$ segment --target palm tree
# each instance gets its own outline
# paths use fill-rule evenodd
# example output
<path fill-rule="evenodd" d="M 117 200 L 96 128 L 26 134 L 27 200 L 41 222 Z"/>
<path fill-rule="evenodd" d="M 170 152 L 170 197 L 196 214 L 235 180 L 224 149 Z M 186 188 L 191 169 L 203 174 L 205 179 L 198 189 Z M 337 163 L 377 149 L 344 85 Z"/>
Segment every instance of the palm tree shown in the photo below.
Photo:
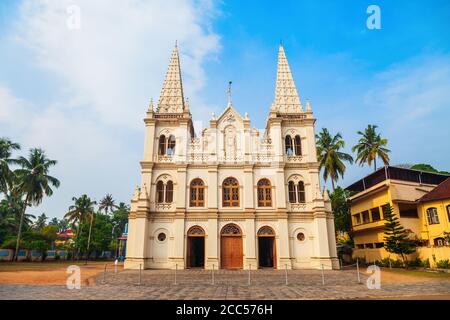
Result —
<path fill-rule="evenodd" d="M 58 188 L 60 185 L 60 181 L 54 177 L 48 174 L 51 167 L 57 164 L 57 160 L 51 160 L 47 158 L 44 151 L 40 149 L 31 149 L 28 158 L 20 157 L 16 162 L 22 167 L 14 171 L 18 179 L 17 191 L 25 197 L 20 219 L 15 255 L 15 260 L 17 258 L 23 222 L 25 216 L 26 208 L 30 205 L 39 205 L 45 196 L 51 196 L 53 193 L 51 186 Z"/>
<path fill-rule="evenodd" d="M 356 160 L 361 166 L 367 163 L 370 167 L 373 160 L 374 166 L 374 171 L 378 170 L 377 169 L 377 163 L 376 161 L 378 157 L 382 159 L 384 165 L 389 165 L 390 158 L 388 154 L 390 150 L 386 148 L 388 141 L 387 139 L 380 137 L 382 136 L 375 131 L 378 126 L 374 125 L 368 125 L 364 132 L 358 131 L 357 133 L 362 136 L 357 144 L 352 148 L 352 152 L 357 152 L 357 156 Z"/>
<path fill-rule="evenodd" d="M 340 149 L 345 147 L 345 143 L 340 133 L 338 133 L 333 137 L 326 128 L 323 128 L 319 135 L 316 135 L 316 144 L 319 164 L 321 171 L 323 168 L 323 176 L 325 183 L 329 177 L 331 181 L 333 193 L 335 189 L 334 183 L 338 181 L 340 175 L 343 178 L 346 167 L 343 161 L 347 161 L 353 164 L 353 159 L 351 155 L 340 151 Z"/>
<path fill-rule="evenodd" d="M 92 200 L 85 194 L 78 198 L 73 197 L 74 205 L 69 206 L 69 212 L 66 213 L 64 217 L 70 222 L 75 225 L 77 225 L 76 236 L 76 240 L 81 236 L 83 223 L 89 218 L 89 215 L 93 215 L 95 210 L 93 205 L 96 205 L 96 202 Z M 89 241 L 90 239 L 90 235 L 93 219 L 91 216 L 91 222 L 89 234 Z M 78 246 L 78 251 L 77 256 L 79 256 L 80 250 L 80 246 Z"/>
<path fill-rule="evenodd" d="M 14 143 L 8 139 L 4 138 L 0 138 L 0 192 L 8 193 L 8 190 L 11 186 L 11 182 L 13 174 L 9 167 L 10 164 L 17 164 L 17 159 L 11 159 L 12 151 L 16 150 L 20 150 L 20 144 Z"/>
<path fill-rule="evenodd" d="M 99 211 L 104 211 L 107 216 L 108 212 L 112 212 L 113 210 L 117 208 L 117 207 L 115 204 L 115 200 L 114 200 L 112 195 L 111 194 L 107 194 L 99 203 Z"/>

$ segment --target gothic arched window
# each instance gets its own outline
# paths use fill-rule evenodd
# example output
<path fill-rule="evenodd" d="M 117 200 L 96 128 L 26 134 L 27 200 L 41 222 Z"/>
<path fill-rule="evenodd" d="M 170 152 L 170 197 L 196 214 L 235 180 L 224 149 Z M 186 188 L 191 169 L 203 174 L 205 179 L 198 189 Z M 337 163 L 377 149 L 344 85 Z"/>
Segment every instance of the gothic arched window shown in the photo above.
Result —
<path fill-rule="evenodd" d="M 161 135 L 159 139 L 159 146 L 158 151 L 159 149 L 159 155 L 165 155 L 166 153 L 166 139 L 165 135 Z"/>
<path fill-rule="evenodd" d="M 304 182 L 302 181 L 300 181 L 297 186 L 298 200 L 299 203 L 305 203 L 305 189 Z"/>
<path fill-rule="evenodd" d="M 258 182 L 257 186 L 258 206 L 261 207 L 271 207 L 272 205 L 272 197 L 271 193 L 272 189 L 270 181 L 267 179 L 262 179 Z"/>
<path fill-rule="evenodd" d="M 204 207 L 205 199 L 205 187 L 203 181 L 200 179 L 195 179 L 191 182 L 190 189 L 190 206 L 193 207 Z"/>
<path fill-rule="evenodd" d="M 290 156 L 293 155 L 293 142 L 291 136 L 289 136 L 289 135 L 285 137 L 285 149 L 286 155 Z"/>
<path fill-rule="evenodd" d="M 156 202 L 159 203 L 163 203 L 164 201 L 164 185 L 163 181 L 158 181 L 156 188 Z"/>
<path fill-rule="evenodd" d="M 238 181 L 235 178 L 232 177 L 225 179 L 222 186 L 223 188 L 223 207 L 238 207 L 240 204 L 240 189 Z"/>
<path fill-rule="evenodd" d="M 296 192 L 295 183 L 293 181 L 289 181 L 288 185 L 289 201 L 291 203 L 296 203 Z"/>
<path fill-rule="evenodd" d="M 298 134 L 296 137 L 295 135 L 295 155 L 298 156 L 302 155 L 301 138 Z"/>
<path fill-rule="evenodd" d="M 172 203 L 173 201 L 173 192 L 174 188 L 173 187 L 173 183 L 172 181 L 168 181 L 166 185 L 165 196 L 165 202 L 168 203 Z"/>
<path fill-rule="evenodd" d="M 176 139 L 175 138 L 173 135 L 170 135 L 169 139 L 168 137 L 167 150 L 167 155 L 172 156 L 175 154 Z"/>

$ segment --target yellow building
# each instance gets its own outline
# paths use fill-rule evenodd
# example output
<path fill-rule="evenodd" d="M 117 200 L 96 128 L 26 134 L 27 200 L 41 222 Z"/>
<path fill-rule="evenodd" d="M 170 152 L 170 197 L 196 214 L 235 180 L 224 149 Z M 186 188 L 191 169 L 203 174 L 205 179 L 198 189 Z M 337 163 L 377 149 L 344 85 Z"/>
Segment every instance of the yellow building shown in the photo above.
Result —
<path fill-rule="evenodd" d="M 446 245 L 450 245 L 449 241 L 447 240 L 450 234 L 450 178 L 449 178 L 440 184 L 430 192 L 422 197 L 419 201 L 419 205 L 421 232 L 420 237 L 425 240 L 427 245 L 432 245 L 437 247 L 441 247 Z"/>
<path fill-rule="evenodd" d="M 428 200 L 427 195 L 432 195 L 435 188 L 447 179 L 447 175 L 438 174 L 390 166 L 386 166 L 347 187 L 352 194 L 349 199 L 355 247 L 355 256 L 363 257 L 368 261 L 380 260 L 391 255 L 383 249 L 384 241 L 384 227 L 383 206 L 389 203 L 393 208 L 394 212 L 399 218 L 400 222 L 413 239 L 419 240 L 423 247 L 433 247 L 437 245 L 445 245 L 442 241 L 445 230 L 449 231 L 449 217 L 445 215 L 444 210 L 450 210 L 446 205 L 450 204 L 450 195 L 446 199 L 431 197 Z M 436 214 L 440 223 L 429 224 L 427 218 L 427 209 L 433 220 Z M 436 237 L 442 239 L 434 243 Z M 430 257 L 427 252 L 425 259 Z M 421 260 L 423 256 L 419 253 Z"/>

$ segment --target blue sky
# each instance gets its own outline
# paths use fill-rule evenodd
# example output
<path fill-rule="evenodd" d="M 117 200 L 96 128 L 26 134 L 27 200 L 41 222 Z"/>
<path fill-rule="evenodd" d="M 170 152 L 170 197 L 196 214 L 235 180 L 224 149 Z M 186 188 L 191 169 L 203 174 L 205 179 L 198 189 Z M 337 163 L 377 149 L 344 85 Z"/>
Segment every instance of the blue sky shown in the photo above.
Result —
<path fill-rule="evenodd" d="M 242 113 L 248 112 L 255 127 L 263 128 L 274 94 L 277 50 L 282 39 L 302 102 L 309 97 L 317 120 L 317 131 L 325 126 L 333 133 L 341 131 L 349 149 L 357 140 L 356 132 L 371 123 L 379 125 L 380 131 L 389 141 L 392 164 L 428 162 L 439 169 L 449 171 L 450 135 L 450 1 L 285 1 L 277 3 L 270 1 L 166 1 L 51 0 L 5 0 L 0 3 L 0 134 L 20 142 L 25 150 L 33 146 L 43 147 L 50 156 L 61 161 L 54 173 L 63 180 L 61 188 L 33 212 L 62 217 L 72 197 L 87 193 L 97 200 L 109 191 L 119 201 L 128 201 L 135 185 L 139 183 L 139 161 L 142 155 L 143 133 L 142 118 L 151 97 L 158 99 L 171 50 L 176 39 L 179 43 L 185 92 L 190 98 L 193 115 L 196 120 L 207 121 L 211 112 L 221 113 L 226 103 L 226 88 L 229 80 L 233 80 L 233 99 L 236 109 Z M 81 30 L 69 31 L 65 26 L 68 5 L 77 4 L 81 10 Z M 381 8 L 382 30 L 370 30 L 366 28 L 367 8 L 372 3 Z M 349 166 L 341 185 L 347 185 L 371 171 L 370 167 Z"/>

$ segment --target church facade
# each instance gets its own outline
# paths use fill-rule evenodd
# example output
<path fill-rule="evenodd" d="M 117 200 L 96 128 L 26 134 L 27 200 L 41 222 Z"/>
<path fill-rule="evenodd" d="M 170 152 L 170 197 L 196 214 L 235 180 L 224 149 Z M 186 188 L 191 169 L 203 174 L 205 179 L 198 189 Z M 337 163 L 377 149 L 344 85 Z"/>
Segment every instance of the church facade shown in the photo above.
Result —
<path fill-rule="evenodd" d="M 195 133 L 188 100 L 184 97 L 178 48 L 174 49 L 156 110 L 151 102 L 145 118 L 145 133 L 144 156 L 141 162 L 141 186 L 135 190 L 131 201 L 125 269 L 168 269 L 200 268 L 209 269 L 246 269 L 269 268 L 282 269 L 321 268 L 330 269 L 339 267 L 336 250 L 334 223 L 329 196 L 326 191 L 321 192 L 315 142 L 315 122 L 309 101 L 302 106 L 282 44 L 278 56 L 278 66 L 274 103 L 267 109 L 268 117 L 263 133 L 252 127 L 248 114 L 240 115 L 234 107 L 229 92 L 228 105 L 220 116 L 212 115 L 207 128 Z"/>

